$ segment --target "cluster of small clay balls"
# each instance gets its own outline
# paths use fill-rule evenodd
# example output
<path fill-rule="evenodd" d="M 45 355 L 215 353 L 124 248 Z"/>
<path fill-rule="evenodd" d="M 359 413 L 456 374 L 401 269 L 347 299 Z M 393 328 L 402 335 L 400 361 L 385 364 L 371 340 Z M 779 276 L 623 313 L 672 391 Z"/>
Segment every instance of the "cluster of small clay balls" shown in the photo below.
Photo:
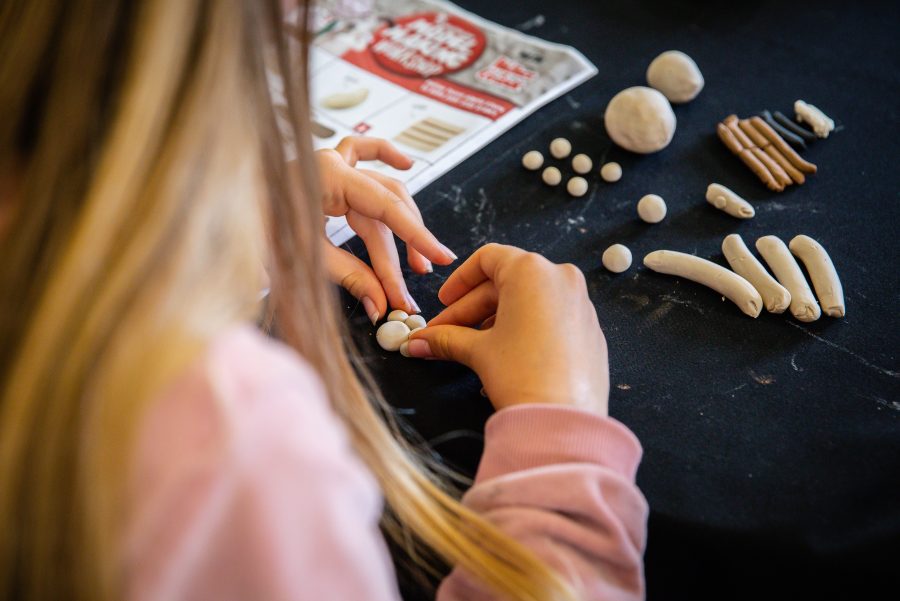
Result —
<path fill-rule="evenodd" d="M 571 164 L 573 171 L 579 175 L 573 177 L 568 180 L 566 187 L 569 194 L 574 197 L 580 197 L 587 193 L 589 185 L 586 179 L 582 176 L 590 173 L 593 167 L 593 161 L 587 154 L 579 153 L 572 158 Z M 553 158 L 562 159 L 569 157 L 572 152 L 572 146 L 569 140 L 559 137 L 551 141 L 549 151 Z M 544 156 L 538 150 L 531 150 L 522 156 L 522 165 L 529 170 L 536 171 L 544 165 Z M 619 180 L 623 174 L 619 163 L 612 162 L 604 164 L 600 171 L 601 177 L 606 181 L 611 183 Z M 556 186 L 562 182 L 562 174 L 560 169 L 554 166 L 547 166 L 542 173 L 543 182 L 550 186 Z"/>
<path fill-rule="evenodd" d="M 408 340 L 411 333 L 426 327 L 426 320 L 420 315 L 415 314 L 411 315 L 401 310 L 394 310 L 389 313 L 386 322 L 380 326 L 376 332 L 376 340 L 383 349 L 389 351 L 398 351 L 405 357 L 410 357 L 408 350 Z"/>

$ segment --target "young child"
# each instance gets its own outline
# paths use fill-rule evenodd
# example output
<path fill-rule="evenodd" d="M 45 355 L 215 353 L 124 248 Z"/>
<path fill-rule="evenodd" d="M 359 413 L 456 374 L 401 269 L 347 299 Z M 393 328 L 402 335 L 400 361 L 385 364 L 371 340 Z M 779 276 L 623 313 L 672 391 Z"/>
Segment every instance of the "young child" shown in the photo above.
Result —
<path fill-rule="evenodd" d="M 382 531 L 425 569 L 431 556 L 454 567 L 437 592 L 437 599 L 641 599 L 647 507 L 633 480 L 642 451 L 633 433 L 606 415 L 609 385 L 606 344 L 579 270 L 509 246 L 489 245 L 477 250 L 452 273 L 438 295 L 447 308 L 408 345 L 412 355 L 460 361 L 476 371 L 497 411 L 486 426 L 486 446 L 474 486 L 458 502 L 402 441 L 346 334 L 329 276 L 359 297 L 373 321 L 392 307 L 416 310 L 400 274 L 394 233 L 407 242 L 412 269 L 422 273 L 456 259 L 428 230 L 409 195 L 398 182 L 356 168 L 357 161 L 379 159 L 403 170 L 410 160 L 381 139 L 346 139 L 335 150 L 311 151 L 303 49 L 289 53 L 276 0 L 8 0 L 0 11 L 0 382 L 0 595 L 9 599 L 237 599 L 384 600 L 400 598 Z M 328 244 L 322 237 L 322 214 L 346 216 L 369 248 L 372 269 Z M 267 84 L 267 68 L 285 79 L 298 160 L 287 163 Z M 259 283 L 269 277 L 271 317 L 282 343 L 257 332 Z M 568 319 L 553 319 L 564 306 Z"/>

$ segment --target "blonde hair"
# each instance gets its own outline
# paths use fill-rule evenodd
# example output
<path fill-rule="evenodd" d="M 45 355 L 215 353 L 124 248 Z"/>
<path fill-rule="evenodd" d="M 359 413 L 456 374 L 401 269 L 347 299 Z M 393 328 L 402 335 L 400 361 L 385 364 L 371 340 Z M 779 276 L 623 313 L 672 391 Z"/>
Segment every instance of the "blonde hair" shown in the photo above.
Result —
<path fill-rule="evenodd" d="M 280 336 L 318 370 L 360 456 L 379 480 L 388 504 L 382 525 L 414 562 L 435 573 L 435 559 L 464 569 L 506 597 L 531 600 L 574 599 L 570 586 L 531 552 L 453 498 L 440 479 L 410 450 L 349 341 L 320 254 L 322 218 L 309 133 L 305 42 L 295 68 L 289 58 L 278 1 L 222 0 L 69 1 L 9 0 L 0 9 L 0 108 L 0 194 L 14 180 L 15 200 L 0 215 L 0 391 L 0 598 L 114 599 L 121 591 L 117 541 L 122 525 L 123 492 L 134 431 L 147 404 L 203 351 L 211 336 L 235 322 L 259 317 L 255 302 L 262 263 L 270 265 L 272 316 Z M 266 82 L 266 65 L 284 78 L 293 135 L 300 159 L 295 172 L 287 165 Z"/>

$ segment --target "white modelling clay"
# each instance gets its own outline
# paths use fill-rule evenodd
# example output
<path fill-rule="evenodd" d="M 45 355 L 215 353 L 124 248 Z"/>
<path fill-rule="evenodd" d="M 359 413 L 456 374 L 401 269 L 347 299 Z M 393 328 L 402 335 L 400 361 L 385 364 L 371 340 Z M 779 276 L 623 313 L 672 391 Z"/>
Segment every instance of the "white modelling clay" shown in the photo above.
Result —
<path fill-rule="evenodd" d="M 376 332 L 376 339 L 378 343 L 384 350 L 391 351 L 396 351 L 400 348 L 401 344 L 407 340 L 411 330 L 401 321 L 388 321 L 381 325 Z"/>
<path fill-rule="evenodd" d="M 398 309 L 390 312 L 387 316 L 387 321 L 398 321 L 402 322 L 406 320 L 409 316 L 406 312 Z"/>
<path fill-rule="evenodd" d="M 811 322 L 817 320 L 821 315 L 821 310 L 798 264 L 782 240 L 775 236 L 765 236 L 757 240 L 756 248 L 763 257 L 777 279 L 791 294 L 790 310 L 793 316 L 802 322 Z"/>
<path fill-rule="evenodd" d="M 726 187 L 716 183 L 713 183 L 708 186 L 706 194 L 706 200 L 714 207 L 735 217 L 742 219 L 749 219 L 755 216 L 755 211 L 752 205 L 735 193 Z"/>
<path fill-rule="evenodd" d="M 772 313 L 782 314 L 790 305 L 791 299 L 791 293 L 768 273 L 763 265 L 758 261 L 745 244 L 740 235 L 732 234 L 723 239 L 722 248 L 723 254 L 734 272 L 748 280 L 760 294 L 768 311 Z"/>
<path fill-rule="evenodd" d="M 603 165 L 600 171 L 601 178 L 605 181 L 611 183 L 619 181 L 622 176 L 622 168 L 617 162 L 610 162 Z"/>
<path fill-rule="evenodd" d="M 665 201 L 659 196 L 654 194 L 648 194 L 641 198 L 637 205 L 637 212 L 640 218 L 645 222 L 653 224 L 658 223 L 664 219 L 667 213 L 667 209 Z"/>
<path fill-rule="evenodd" d="M 590 172 L 593 166 L 592 160 L 585 154 L 576 154 L 572 160 L 572 165 L 573 169 L 576 173 L 584 175 Z"/>
<path fill-rule="evenodd" d="M 421 315 L 415 314 L 417 315 L 410 315 L 404 322 L 411 330 L 423 328 L 426 326 L 426 320 Z"/>
<path fill-rule="evenodd" d="M 534 171 L 538 170 L 543 165 L 544 159 L 543 155 L 538 150 L 531 150 L 523 155 L 522 160 L 522 164 L 526 169 Z"/>
<path fill-rule="evenodd" d="M 369 93 L 368 89 L 364 88 L 359 88 L 352 91 L 335 93 L 323 98 L 320 103 L 324 108 L 335 109 L 346 109 L 354 107 L 362 103 L 367 97 Z"/>
<path fill-rule="evenodd" d="M 807 123 L 819 138 L 827 138 L 829 134 L 834 128 L 834 121 L 826 115 L 818 108 L 801 100 L 796 100 L 794 106 L 795 113 L 798 121 Z"/>
<path fill-rule="evenodd" d="M 400 354 L 405 357 L 411 357 L 411 356 L 408 351 L 409 341 L 410 340 L 406 340 L 400 345 L 399 350 Z"/>
<path fill-rule="evenodd" d="M 577 176 L 571 178 L 567 183 L 566 187 L 569 194 L 574 197 L 579 197 L 584 196 L 588 189 L 588 183 L 584 178 Z"/>
<path fill-rule="evenodd" d="M 627 247 L 621 244 L 613 244 L 605 250 L 602 256 L 602 264 L 608 270 L 614 273 L 621 273 L 627 270 L 632 265 L 632 253 Z"/>
<path fill-rule="evenodd" d="M 826 315 L 833 317 L 841 318 L 845 316 L 846 310 L 842 285 L 831 258 L 822 246 L 813 239 L 805 235 L 799 235 L 790 240 L 789 247 L 795 256 L 799 257 L 806 267 L 812 281 L 819 302 Z"/>
<path fill-rule="evenodd" d="M 760 314 L 763 306 L 762 298 L 755 288 L 746 279 L 723 267 L 705 259 L 679 252 L 666 250 L 657 250 L 644 257 L 644 265 L 656 272 L 682 277 L 709 287 L 733 302 L 746 314 L 755 318 Z"/>
<path fill-rule="evenodd" d="M 567 139 L 559 137 L 551 141 L 550 146 L 550 153 L 555 158 L 560 159 L 568 157 L 572 149 L 571 143 Z"/>
<path fill-rule="evenodd" d="M 645 154 L 656 152 L 666 147 L 671 141 L 676 128 L 676 119 L 669 102 L 664 95 L 655 89 L 641 86 L 635 86 L 619 92 L 608 104 L 604 117 L 607 133 L 616 144 L 629 151 Z"/>
<path fill-rule="evenodd" d="M 649 66 L 646 75 L 649 85 L 663 93 L 670 102 L 677 103 L 687 103 L 696 97 L 704 87 L 704 79 L 696 63 L 686 54 L 679 51 L 673 50 L 664 52 L 655 58 Z"/>
<path fill-rule="evenodd" d="M 561 182 L 562 178 L 561 172 L 555 167 L 551 166 L 544 169 L 542 173 L 542 178 L 545 184 L 552 186 L 556 186 Z"/>

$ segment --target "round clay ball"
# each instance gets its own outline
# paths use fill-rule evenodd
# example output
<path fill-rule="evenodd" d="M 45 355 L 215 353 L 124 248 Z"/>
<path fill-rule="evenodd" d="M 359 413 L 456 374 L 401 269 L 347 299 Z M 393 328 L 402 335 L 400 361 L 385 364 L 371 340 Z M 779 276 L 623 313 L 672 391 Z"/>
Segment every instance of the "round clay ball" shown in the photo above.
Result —
<path fill-rule="evenodd" d="M 611 139 L 618 145 L 625 149 L 636 153 L 647 154 L 662 150 L 670 143 L 676 129 L 676 119 L 668 100 L 658 91 L 648 87 L 636 86 L 622 91 L 612 98 L 607 107 L 604 118 L 607 131 Z"/>
<path fill-rule="evenodd" d="M 376 332 L 376 339 L 378 343 L 384 350 L 391 351 L 397 351 L 400 347 L 402 343 L 408 339 L 410 332 L 409 327 L 401 321 L 388 321 L 381 325 Z"/>
<path fill-rule="evenodd" d="M 566 189 L 571 196 L 576 197 L 584 196 L 588 189 L 588 184 L 585 178 L 577 176 L 571 178 L 567 183 Z"/>
<path fill-rule="evenodd" d="M 523 155 L 522 160 L 522 164 L 526 169 L 534 171 L 538 170 L 543 165 L 544 159 L 543 155 L 538 150 L 531 150 Z"/>
<path fill-rule="evenodd" d="M 408 351 L 409 341 L 405 341 L 400 345 L 399 350 L 400 354 L 405 357 L 411 357 L 411 356 Z"/>
<path fill-rule="evenodd" d="M 412 330 L 426 327 L 426 321 L 421 315 L 415 314 L 417 315 L 411 315 L 403 322 Z"/>
<path fill-rule="evenodd" d="M 562 181 L 562 177 L 561 173 L 558 168 L 551 166 L 544 169 L 542 173 L 542 178 L 545 184 L 550 186 L 554 186 L 558 185 Z"/>
<path fill-rule="evenodd" d="M 614 273 L 621 273 L 627 270 L 632 265 L 632 253 L 627 247 L 621 244 L 614 244 L 607 248 L 602 255 L 602 264 L 608 270 Z"/>
<path fill-rule="evenodd" d="M 405 311 L 397 309 L 399 310 L 394 310 L 390 312 L 387 316 L 387 321 L 398 321 L 402 322 L 406 320 L 409 316 Z"/>
<path fill-rule="evenodd" d="M 550 146 L 550 152 L 553 157 L 559 159 L 568 157 L 572 149 L 571 143 L 567 139 L 559 137 L 551 141 Z"/>
<path fill-rule="evenodd" d="M 645 222 L 653 224 L 658 223 L 665 218 L 667 211 L 666 203 L 660 196 L 653 194 L 648 194 L 641 198 L 637 205 L 637 212 L 640 218 Z"/>
<path fill-rule="evenodd" d="M 576 173 L 584 175 L 590 172 L 593 166 L 592 160 L 585 154 L 576 154 L 572 160 L 572 165 L 573 169 Z"/>
<path fill-rule="evenodd" d="M 622 176 L 622 168 L 617 162 L 610 162 L 603 165 L 600 171 L 601 178 L 605 181 L 611 183 L 619 181 Z"/>
<path fill-rule="evenodd" d="M 697 96 L 704 87 L 704 79 L 695 61 L 683 52 L 673 50 L 661 53 L 652 61 L 647 70 L 647 81 L 650 86 L 660 91 L 670 101 L 677 104 L 689 102 Z"/>

